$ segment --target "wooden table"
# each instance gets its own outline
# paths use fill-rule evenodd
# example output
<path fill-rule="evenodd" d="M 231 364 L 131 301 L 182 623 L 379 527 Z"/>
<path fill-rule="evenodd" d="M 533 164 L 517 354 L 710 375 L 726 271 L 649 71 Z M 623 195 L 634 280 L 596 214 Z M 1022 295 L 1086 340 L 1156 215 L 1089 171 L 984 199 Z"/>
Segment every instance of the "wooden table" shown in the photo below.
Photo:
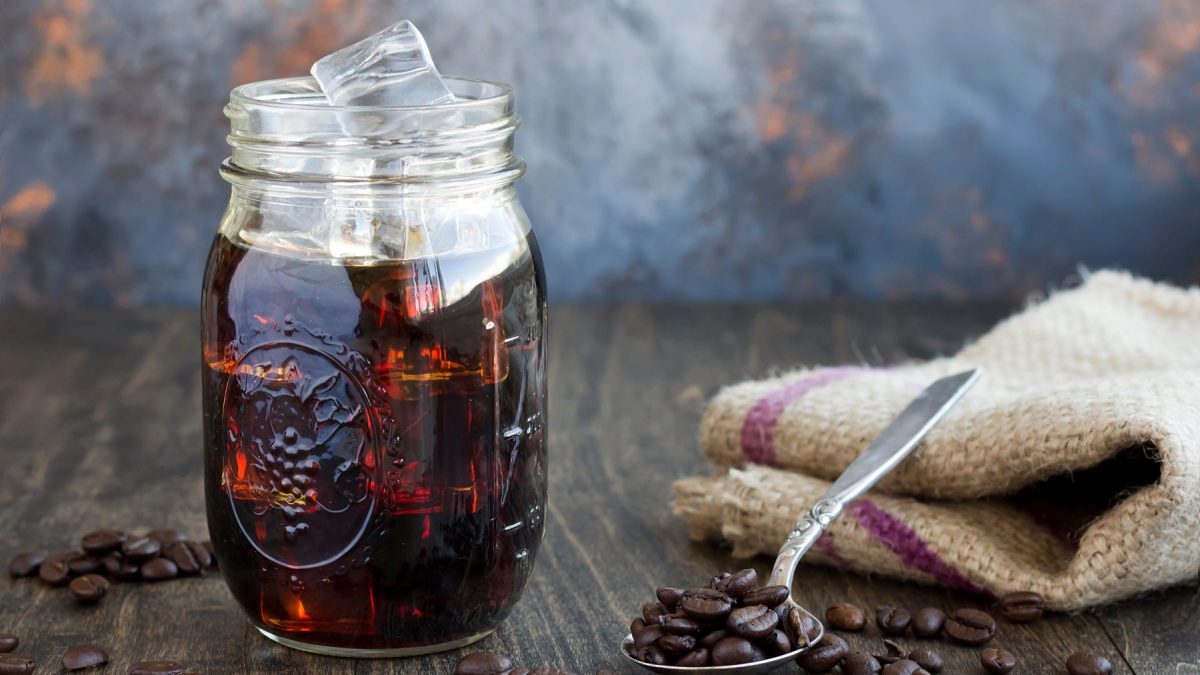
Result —
<path fill-rule="evenodd" d="M 1010 310 L 1002 306 L 822 304 L 790 307 L 696 306 L 557 307 L 552 311 L 550 524 L 525 598 L 497 634 L 480 645 L 509 653 L 519 664 L 555 664 L 588 674 L 603 666 L 631 673 L 614 651 L 631 617 L 659 583 L 687 584 L 740 564 L 717 545 L 693 543 L 668 506 L 672 479 L 710 469 L 698 454 L 694 437 L 703 405 L 719 386 L 784 366 L 855 361 L 878 363 L 954 349 Z M 195 311 L 77 311 L 52 313 L 0 311 L 0 559 L 22 548 L 59 549 L 75 545 L 79 535 L 98 526 L 173 527 L 200 537 L 205 530 L 201 469 L 198 318 Z M 21 653 L 38 658 L 41 672 L 58 672 L 58 657 L 68 645 L 91 640 L 107 646 L 113 658 L 106 672 L 124 673 L 133 660 L 172 657 L 203 673 L 450 673 L 458 654 L 396 661 L 356 661 L 317 657 L 279 647 L 260 637 L 243 618 L 218 575 L 159 584 L 115 585 L 100 606 L 80 609 L 64 589 L 49 589 L 36 580 L 0 580 L 0 629 L 21 635 Z M 1192 585 L 1087 614 L 1053 616 L 1028 626 L 1002 625 L 1001 643 L 1024 659 L 1023 672 L 1061 672 L 1066 653 L 1082 647 L 1108 656 L 1122 673 L 1200 673 L 1200 602 Z M 818 613 L 831 602 L 846 599 L 867 607 L 883 602 L 952 608 L 973 600 L 954 592 L 806 567 L 797 598 Z M 975 650 L 944 645 L 948 673 L 980 673 Z M 875 630 L 849 637 L 856 647 L 882 652 Z M 752 561 L 764 576 L 770 561 Z"/>

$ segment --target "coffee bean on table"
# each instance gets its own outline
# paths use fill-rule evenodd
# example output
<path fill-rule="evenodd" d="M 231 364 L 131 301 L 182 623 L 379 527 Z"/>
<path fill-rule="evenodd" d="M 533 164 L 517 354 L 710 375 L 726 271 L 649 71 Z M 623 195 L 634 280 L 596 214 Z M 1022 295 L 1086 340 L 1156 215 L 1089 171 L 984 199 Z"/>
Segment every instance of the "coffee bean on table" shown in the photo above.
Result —
<path fill-rule="evenodd" d="M 109 584 L 108 580 L 98 574 L 87 574 L 72 580 L 69 585 L 70 592 L 80 604 L 95 604 L 106 594 Z"/>
<path fill-rule="evenodd" d="M 45 559 L 47 554 L 41 552 L 25 551 L 17 554 L 10 559 L 8 570 L 10 576 L 14 578 L 29 577 L 38 573 L 38 569 Z"/>
<path fill-rule="evenodd" d="M 8 653 L 14 651 L 19 646 L 20 642 L 19 637 L 14 634 L 2 632 L 0 632 L 0 653 Z"/>
<path fill-rule="evenodd" d="M 796 658 L 796 663 L 806 671 L 821 673 L 831 671 L 849 652 L 849 646 L 845 639 L 833 634 L 826 633 L 819 642 Z"/>
<path fill-rule="evenodd" d="M 101 529 L 89 533 L 83 536 L 81 542 L 81 548 L 88 553 L 99 556 L 119 549 L 126 538 L 125 533 L 114 529 Z"/>
<path fill-rule="evenodd" d="M 705 667 L 711 664 L 710 653 L 707 648 L 701 647 L 680 658 L 674 665 L 686 667 Z"/>
<path fill-rule="evenodd" d="M 62 586 L 67 584 L 70 580 L 72 576 L 69 566 L 71 558 L 58 555 L 48 557 L 41 565 L 38 571 L 38 575 L 41 580 L 51 586 Z"/>
<path fill-rule="evenodd" d="M 122 545 L 121 550 L 124 558 L 133 562 L 143 562 L 158 556 L 162 548 L 160 542 L 152 538 L 146 537 L 133 537 L 126 540 Z"/>
<path fill-rule="evenodd" d="M 697 588 L 692 588 L 685 591 L 678 607 L 685 613 L 694 618 L 704 621 L 710 621 L 723 620 L 732 610 L 732 601 L 725 593 L 713 589 Z M 713 658 L 717 658 L 714 653 Z"/>
<path fill-rule="evenodd" d="M 169 544 L 186 540 L 186 537 L 174 529 L 156 529 L 148 532 L 144 535 L 147 538 L 152 539 L 158 542 L 162 548 L 166 548 Z"/>
<path fill-rule="evenodd" d="M 876 658 L 884 665 L 889 665 L 898 661 L 908 658 L 909 653 L 901 644 L 889 639 L 884 639 L 883 642 L 887 650 L 886 655 L 877 655 Z"/>
<path fill-rule="evenodd" d="M 997 604 L 998 611 L 1005 619 L 1013 623 L 1025 623 L 1034 621 L 1040 618 L 1044 612 L 1044 599 L 1040 594 L 1033 592 L 1010 592 L 1001 597 Z"/>
<path fill-rule="evenodd" d="M 456 675 L 497 675 L 510 671 L 513 667 L 511 660 L 506 656 L 495 652 L 487 651 L 481 651 L 465 655 L 460 659 L 454 671 Z"/>
<path fill-rule="evenodd" d="M 924 638 L 935 638 L 939 637 L 943 629 L 946 615 L 942 610 L 932 607 L 926 607 L 917 611 L 914 615 L 912 621 L 913 632 L 919 637 Z"/>
<path fill-rule="evenodd" d="M 194 557 L 200 565 L 202 569 L 207 569 L 213 567 L 215 562 L 211 551 L 202 544 L 192 541 L 187 541 L 183 542 L 189 549 Z"/>
<path fill-rule="evenodd" d="M 778 615 L 763 605 L 753 605 L 732 610 L 727 621 L 728 628 L 736 634 L 752 640 L 767 636 L 774 630 L 778 623 L 779 619 Z"/>
<path fill-rule="evenodd" d="M 912 617 L 910 612 L 906 608 L 889 605 L 884 605 L 877 608 L 876 613 L 876 624 L 885 635 L 901 635 L 906 632 L 911 622 Z"/>
<path fill-rule="evenodd" d="M 99 571 L 104 567 L 100 558 L 90 555 L 84 555 L 73 559 L 68 562 L 68 568 L 72 575 L 81 575 L 94 573 Z"/>
<path fill-rule="evenodd" d="M 202 569 L 201 565 L 185 542 L 174 542 L 165 548 L 162 555 L 175 563 L 180 574 L 185 575 L 192 575 L 199 574 Z"/>
<path fill-rule="evenodd" d="M 659 618 L 659 624 L 666 633 L 678 635 L 690 635 L 698 633 L 701 629 L 700 624 L 688 617 L 680 615 L 667 615 Z"/>
<path fill-rule="evenodd" d="M 790 595 L 790 590 L 787 586 L 779 585 L 775 585 L 756 589 L 751 591 L 741 598 L 742 604 L 747 605 L 761 604 L 771 608 L 777 607 L 786 601 Z"/>
<path fill-rule="evenodd" d="M 218 564 L 218 562 L 215 555 L 215 551 L 212 542 L 208 540 L 206 540 L 200 543 L 208 552 L 210 557 L 210 562 L 209 567 L 216 567 Z"/>
<path fill-rule="evenodd" d="M 930 675 L 928 671 L 924 670 L 918 663 L 909 659 L 902 659 L 883 668 L 880 675 Z"/>
<path fill-rule="evenodd" d="M 736 599 L 741 598 L 756 587 L 758 578 L 756 570 L 752 569 L 744 569 L 735 573 L 726 581 L 722 590 L 728 595 Z"/>
<path fill-rule="evenodd" d="M 866 613 L 859 607 L 850 603 L 843 602 L 832 605 L 826 609 L 825 616 L 826 623 L 835 629 L 845 631 L 860 631 L 866 624 Z"/>
<path fill-rule="evenodd" d="M 1075 652 L 1069 656 L 1066 662 L 1066 668 L 1069 675 L 1109 675 L 1112 671 L 1113 667 L 1110 661 L 1102 656 L 1086 652 Z"/>
<path fill-rule="evenodd" d="M 980 659 L 982 667 L 990 673 L 997 675 L 1003 675 L 1013 670 L 1017 664 L 1017 660 L 1014 654 L 1006 649 L 991 647 L 983 650 L 980 654 Z"/>
<path fill-rule="evenodd" d="M 159 557 L 148 560 L 141 565 L 140 572 L 142 578 L 148 581 L 160 581 L 172 579 L 178 576 L 179 571 L 175 563 L 168 559 Z"/>
<path fill-rule="evenodd" d="M 0 675 L 27 675 L 34 672 L 37 664 L 36 660 L 28 657 L 13 655 L 15 654 L 0 654 Z"/>
<path fill-rule="evenodd" d="M 750 641 L 744 638 L 736 636 L 731 636 L 723 639 L 715 644 L 710 650 L 711 663 L 716 666 L 746 663 L 756 660 L 756 650 Z"/>
<path fill-rule="evenodd" d="M 976 609 L 965 608 L 956 610 L 947 617 L 943 631 L 952 639 L 958 642 L 973 646 L 980 646 L 991 640 L 996 631 L 996 625 L 994 619 L 987 613 Z"/>
<path fill-rule="evenodd" d="M 61 659 L 61 663 L 64 669 L 68 671 L 80 670 L 98 666 L 108 663 L 109 655 L 105 649 L 95 644 L 83 644 L 70 647 L 64 653 Z"/>
<path fill-rule="evenodd" d="M 675 611 L 684 593 L 683 589 L 672 587 L 664 587 L 657 589 L 656 594 L 658 601 L 672 611 Z"/>
<path fill-rule="evenodd" d="M 882 666 L 876 658 L 868 654 L 861 652 L 856 652 L 847 656 L 842 663 L 841 668 L 842 675 L 875 675 L 881 671 Z"/>
<path fill-rule="evenodd" d="M 922 668 L 932 673 L 936 673 L 941 671 L 944 664 L 944 660 L 938 652 L 926 646 L 921 646 L 909 651 L 908 658 L 916 663 Z"/>
<path fill-rule="evenodd" d="M 182 665 L 176 662 L 168 660 L 158 660 L 154 661 L 146 661 L 135 663 L 130 668 L 129 675 L 183 675 L 184 669 Z"/>

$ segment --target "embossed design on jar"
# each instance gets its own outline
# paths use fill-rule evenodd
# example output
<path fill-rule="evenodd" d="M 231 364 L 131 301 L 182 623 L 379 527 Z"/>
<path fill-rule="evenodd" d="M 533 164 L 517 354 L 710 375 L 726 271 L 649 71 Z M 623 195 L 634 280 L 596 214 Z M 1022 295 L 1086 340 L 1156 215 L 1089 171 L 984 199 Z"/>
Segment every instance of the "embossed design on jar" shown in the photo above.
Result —
<path fill-rule="evenodd" d="M 341 345 L 333 344 L 322 334 L 299 327 L 289 318 L 263 332 L 269 339 L 241 352 L 223 398 L 226 444 L 223 484 L 242 532 L 260 553 L 280 565 L 298 569 L 318 566 L 334 561 L 354 547 L 368 527 L 377 505 L 373 485 L 379 481 L 375 451 L 385 430 L 374 416 L 370 387 L 362 379 L 366 359 Z"/>

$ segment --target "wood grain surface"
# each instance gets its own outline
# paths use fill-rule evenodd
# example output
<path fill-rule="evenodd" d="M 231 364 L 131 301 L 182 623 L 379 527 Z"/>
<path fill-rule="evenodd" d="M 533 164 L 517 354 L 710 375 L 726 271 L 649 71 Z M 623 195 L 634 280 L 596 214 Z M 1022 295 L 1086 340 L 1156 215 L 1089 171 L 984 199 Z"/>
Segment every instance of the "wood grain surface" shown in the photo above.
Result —
<path fill-rule="evenodd" d="M 949 352 L 1011 309 L 1002 306 L 820 304 L 783 307 L 696 306 L 564 307 L 551 311 L 551 492 L 547 536 L 523 599 L 498 633 L 480 646 L 506 652 L 523 665 L 554 665 L 589 674 L 602 667 L 633 674 L 615 651 L 630 618 L 659 584 L 698 584 L 718 568 L 746 567 L 717 545 L 694 543 L 668 507 L 672 479 L 709 469 L 696 450 L 695 433 L 704 402 L 723 384 L 803 364 L 865 362 L 876 364 Z M 0 559 L 26 548 L 57 550 L 75 546 L 79 536 L 95 527 L 172 527 L 205 538 L 201 462 L 198 318 L 192 311 L 82 311 L 63 314 L 0 311 Z M 250 628 L 217 573 L 158 584 L 115 584 L 103 602 L 92 608 L 78 607 L 65 589 L 51 589 L 36 580 L 0 579 L 0 629 L 22 637 L 19 653 L 39 659 L 39 672 L 59 672 L 58 659 L 67 646 L 98 641 L 113 655 L 105 672 L 126 673 L 131 662 L 153 658 L 175 658 L 201 673 L 451 673 L 459 653 L 407 660 L 342 660 L 299 653 L 270 643 Z M 1163 592 L 1088 614 L 1056 615 L 1024 627 L 1004 623 L 994 644 L 1007 647 L 1022 659 L 1021 672 L 1062 673 L 1065 656 L 1077 648 L 1108 655 L 1120 673 L 1200 674 L 1200 606 L 1195 585 Z M 819 614 L 834 601 L 848 600 L 869 608 L 885 602 L 950 609 L 978 604 L 962 593 L 802 566 L 795 597 Z M 976 650 L 938 642 L 949 673 L 981 673 Z M 882 653 L 877 631 L 847 636 L 856 648 Z M 751 561 L 765 576 L 770 560 Z"/>

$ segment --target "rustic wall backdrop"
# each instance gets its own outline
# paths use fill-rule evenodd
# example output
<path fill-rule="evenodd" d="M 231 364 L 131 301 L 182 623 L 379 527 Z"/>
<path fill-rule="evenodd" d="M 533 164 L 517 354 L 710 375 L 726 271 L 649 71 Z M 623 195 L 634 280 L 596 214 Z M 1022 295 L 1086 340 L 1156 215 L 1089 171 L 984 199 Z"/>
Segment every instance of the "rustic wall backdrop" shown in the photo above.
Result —
<path fill-rule="evenodd" d="M 657 0 L 386 2 L 339 0 L 5 0 L 0 6 L 0 304 L 190 304 L 196 301 L 204 254 L 228 193 L 215 170 L 225 154 L 222 106 L 233 84 L 305 72 L 314 58 L 403 17 L 422 27 L 444 72 L 510 81 L 518 88 L 523 153 L 530 166 L 522 195 L 542 238 L 555 300 L 802 298 L 831 296 L 1012 297 L 1061 281 L 1082 265 L 1117 265 L 1178 282 L 1200 281 L 1200 3 L 1195 0 L 1023 0 L 990 3 L 953 0 Z"/>

